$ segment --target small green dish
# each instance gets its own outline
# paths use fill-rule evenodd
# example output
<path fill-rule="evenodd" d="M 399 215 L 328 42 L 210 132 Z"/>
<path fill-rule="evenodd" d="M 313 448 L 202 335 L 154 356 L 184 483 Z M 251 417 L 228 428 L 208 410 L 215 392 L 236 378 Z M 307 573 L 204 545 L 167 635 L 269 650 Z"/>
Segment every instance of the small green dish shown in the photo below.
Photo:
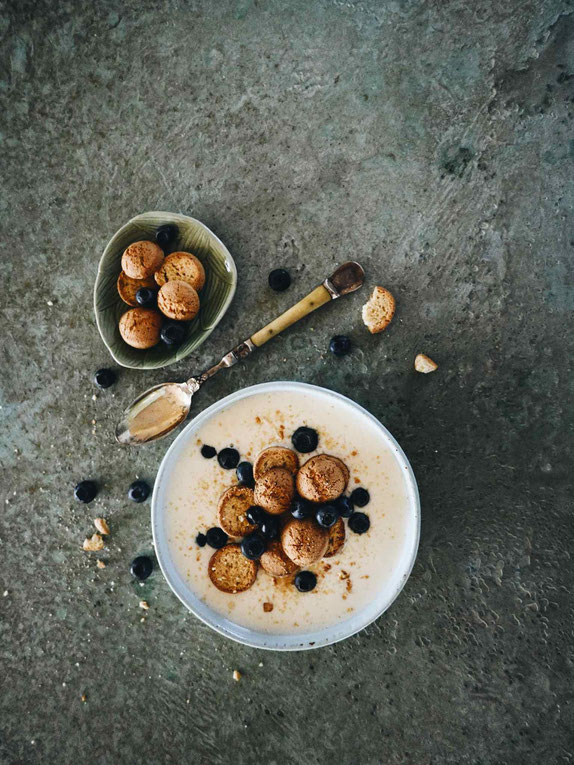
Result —
<path fill-rule="evenodd" d="M 106 247 L 100 261 L 94 291 L 94 308 L 97 326 L 104 343 L 117 363 L 124 367 L 143 369 L 158 369 L 174 363 L 188 356 L 204 342 L 224 315 L 234 296 L 237 282 L 237 270 L 231 255 L 223 243 L 203 224 L 194 218 L 173 213 L 152 211 L 134 217 L 115 233 Z M 174 348 L 161 343 L 150 349 L 144 350 L 135 349 L 125 343 L 119 332 L 119 318 L 131 307 L 122 301 L 117 291 L 116 283 L 121 270 L 121 258 L 124 250 L 133 242 L 144 240 L 155 240 L 155 230 L 162 224 L 176 224 L 180 235 L 168 251 L 188 251 L 197 256 L 203 264 L 206 272 L 206 283 L 200 294 L 201 307 L 198 316 L 188 324 L 186 336 L 182 344 Z"/>

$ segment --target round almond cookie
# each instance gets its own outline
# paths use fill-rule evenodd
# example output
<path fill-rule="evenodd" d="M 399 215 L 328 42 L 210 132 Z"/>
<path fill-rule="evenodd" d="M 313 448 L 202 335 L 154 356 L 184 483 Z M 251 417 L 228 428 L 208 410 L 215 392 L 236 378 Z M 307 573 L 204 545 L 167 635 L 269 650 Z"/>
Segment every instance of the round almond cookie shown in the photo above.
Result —
<path fill-rule="evenodd" d="M 312 517 L 302 520 L 294 519 L 287 523 L 281 534 L 281 543 L 286 554 L 297 566 L 304 567 L 310 565 L 323 557 L 328 547 L 329 531 L 317 525 Z"/>
<path fill-rule="evenodd" d="M 194 319 L 198 312 L 200 307 L 199 297 L 196 290 L 189 284 L 185 282 L 176 280 L 166 282 L 160 289 L 158 295 L 158 307 L 165 316 L 178 321 L 188 321 Z"/>
<path fill-rule="evenodd" d="M 329 530 L 329 537 L 327 550 L 324 555 L 325 558 L 334 556 L 341 548 L 344 544 L 346 534 L 344 522 L 342 518 L 338 518 L 334 525 Z"/>
<path fill-rule="evenodd" d="M 265 472 L 275 467 L 280 467 L 288 470 L 290 473 L 295 474 L 299 467 L 299 460 L 298 456 L 293 450 L 280 446 L 272 446 L 260 452 L 254 464 L 254 469 L 253 469 L 255 480 L 259 480 Z"/>
<path fill-rule="evenodd" d="M 229 544 L 217 550 L 212 556 L 208 565 L 208 573 L 211 581 L 218 590 L 228 593 L 240 593 L 250 588 L 256 579 L 258 567 L 257 563 L 245 557 L 241 551 L 240 544 Z"/>
<path fill-rule="evenodd" d="M 340 496 L 346 488 L 349 478 L 349 470 L 343 461 L 336 457 L 326 454 L 319 454 L 311 458 L 302 466 L 297 475 L 297 490 L 301 497 L 316 503 L 323 503 L 332 501 Z"/>
<path fill-rule="evenodd" d="M 268 544 L 266 551 L 262 555 L 260 559 L 261 566 L 266 573 L 276 578 L 288 576 L 296 572 L 298 567 L 286 554 L 279 540 L 274 540 Z"/>
<path fill-rule="evenodd" d="M 155 346 L 160 340 L 160 336 L 163 320 L 161 315 L 157 310 L 143 308 L 133 308 L 122 315 L 119 322 L 119 330 L 122 337 L 125 342 L 132 347 L 139 349 L 146 349 Z"/>
<path fill-rule="evenodd" d="M 246 486 L 235 485 L 226 490 L 221 496 L 218 503 L 217 513 L 219 524 L 224 531 L 229 535 L 233 537 L 241 537 L 256 530 L 256 525 L 250 523 L 246 517 L 246 513 L 249 507 L 255 504 L 253 490 Z"/>
<path fill-rule="evenodd" d="M 280 514 L 288 509 L 293 499 L 295 490 L 294 485 L 294 479 L 292 474 L 284 468 L 278 467 L 274 467 L 264 473 L 256 483 L 254 492 L 255 504 L 259 505 L 272 515 L 276 515 Z"/>
<path fill-rule="evenodd" d="M 139 241 L 132 244 L 127 247 L 122 255 L 121 264 L 122 269 L 130 278 L 139 280 L 152 277 L 155 272 L 162 264 L 164 259 L 164 255 L 162 250 L 156 243 L 149 241 Z"/>
<path fill-rule="evenodd" d="M 160 268 L 156 271 L 154 276 L 155 280 L 159 286 L 163 286 L 166 282 L 172 280 L 183 281 L 191 285 L 196 291 L 200 291 L 203 287 L 206 279 L 205 270 L 202 263 L 195 255 L 185 252 L 174 252 L 167 256 Z"/>
<path fill-rule="evenodd" d="M 157 286 L 153 277 L 149 277 L 145 279 L 133 279 L 127 275 L 123 270 L 119 276 L 117 282 L 117 289 L 121 299 L 130 306 L 135 307 L 138 305 L 136 298 L 136 294 L 139 289 L 144 288 L 157 290 Z"/>

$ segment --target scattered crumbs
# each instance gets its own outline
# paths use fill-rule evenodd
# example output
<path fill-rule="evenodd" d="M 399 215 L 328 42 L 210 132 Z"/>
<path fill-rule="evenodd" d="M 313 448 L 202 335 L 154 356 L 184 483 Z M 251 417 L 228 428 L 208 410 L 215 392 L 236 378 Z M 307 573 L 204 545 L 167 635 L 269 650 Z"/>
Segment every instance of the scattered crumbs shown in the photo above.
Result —
<path fill-rule="evenodd" d="M 98 551 L 104 548 L 104 544 L 103 540 L 99 533 L 94 533 L 92 537 L 84 539 L 83 548 L 86 551 Z"/>
<path fill-rule="evenodd" d="M 232 676 L 234 681 L 239 682 L 242 676 L 242 675 L 238 670 L 234 670 Z"/>
<path fill-rule="evenodd" d="M 3 593 L 3 597 L 7 597 L 9 593 L 8 589 L 7 591 L 6 589 Z"/>
<path fill-rule="evenodd" d="M 323 570 L 326 572 L 330 570 L 331 568 L 331 564 L 327 563 L 323 563 Z"/>
<path fill-rule="evenodd" d="M 106 567 L 106 563 L 103 560 L 99 559 L 98 559 L 96 564 L 98 569 L 103 569 Z"/>
<path fill-rule="evenodd" d="M 364 579 L 368 579 L 369 577 L 369 575 L 362 575 L 360 578 Z"/>
<path fill-rule="evenodd" d="M 358 452 L 355 450 L 354 450 L 351 452 L 351 456 L 357 456 Z"/>
<path fill-rule="evenodd" d="M 54 304 L 52 300 L 48 300 L 47 302 L 47 306 L 52 307 Z"/>
<path fill-rule="evenodd" d="M 87 696 L 84 692 L 81 697 L 81 701 L 82 703 L 86 703 L 87 701 Z"/>
<path fill-rule="evenodd" d="M 261 422 L 262 422 L 260 417 L 258 416 L 255 417 L 255 421 L 257 424 L 261 424 Z"/>
<path fill-rule="evenodd" d="M 141 623 L 144 623 L 145 621 L 145 617 L 141 617 L 140 620 Z"/>
<path fill-rule="evenodd" d="M 267 613 L 272 611 L 273 609 L 273 603 L 269 602 L 264 602 L 263 605 L 263 611 Z"/>
<path fill-rule="evenodd" d="M 349 594 L 352 590 L 352 582 L 350 578 L 346 580 L 346 589 Z"/>
<path fill-rule="evenodd" d="M 96 401 L 97 399 L 97 395 L 94 393 L 92 396 L 92 401 Z"/>
<path fill-rule="evenodd" d="M 140 608 L 144 609 L 145 610 L 149 610 L 150 607 L 146 600 L 141 600 L 139 603 Z"/>
<path fill-rule="evenodd" d="M 94 518 L 94 524 L 96 528 L 101 534 L 108 535 L 110 531 L 107 521 L 103 518 Z"/>
<path fill-rule="evenodd" d="M 349 579 L 350 576 L 349 573 L 344 570 L 341 570 L 339 573 L 339 579 L 341 580 L 345 580 Z"/>
<path fill-rule="evenodd" d="M 258 666 L 261 667 L 265 666 L 264 665 L 263 662 L 259 662 Z"/>
<path fill-rule="evenodd" d="M 361 482 L 359 478 L 357 477 L 354 478 L 354 483 L 356 484 L 360 484 Z"/>

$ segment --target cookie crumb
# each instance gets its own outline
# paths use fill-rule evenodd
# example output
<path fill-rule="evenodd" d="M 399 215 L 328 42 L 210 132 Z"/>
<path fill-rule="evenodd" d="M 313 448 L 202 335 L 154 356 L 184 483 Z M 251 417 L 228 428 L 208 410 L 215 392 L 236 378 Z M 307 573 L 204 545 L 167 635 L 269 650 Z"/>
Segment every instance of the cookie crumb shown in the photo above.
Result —
<path fill-rule="evenodd" d="M 232 676 L 234 681 L 239 682 L 242 676 L 240 672 L 238 670 L 234 670 Z"/>
<path fill-rule="evenodd" d="M 96 528 L 100 533 L 107 536 L 110 532 L 109 526 L 104 518 L 94 518 L 94 524 Z"/>
<path fill-rule="evenodd" d="M 432 372 L 436 370 L 438 366 L 432 359 L 424 354 L 419 354 L 415 357 L 414 366 L 415 370 L 420 373 L 427 374 Z"/>
<path fill-rule="evenodd" d="M 85 538 L 83 545 L 83 549 L 86 551 L 98 551 L 104 548 L 104 544 L 103 540 L 99 533 L 94 533 L 91 538 Z"/>
<path fill-rule="evenodd" d="M 86 703 L 87 701 L 87 696 L 84 692 L 81 697 L 81 701 L 82 703 Z"/>
<path fill-rule="evenodd" d="M 269 602 L 264 602 L 263 605 L 263 611 L 267 613 L 272 611 L 273 609 L 273 603 Z"/>
<path fill-rule="evenodd" d="M 99 559 L 98 559 L 96 564 L 98 569 L 103 569 L 106 567 L 106 563 L 103 560 Z"/>
<path fill-rule="evenodd" d="M 140 608 L 144 609 L 145 610 L 149 610 L 150 607 L 146 600 L 141 600 L 139 603 Z"/>

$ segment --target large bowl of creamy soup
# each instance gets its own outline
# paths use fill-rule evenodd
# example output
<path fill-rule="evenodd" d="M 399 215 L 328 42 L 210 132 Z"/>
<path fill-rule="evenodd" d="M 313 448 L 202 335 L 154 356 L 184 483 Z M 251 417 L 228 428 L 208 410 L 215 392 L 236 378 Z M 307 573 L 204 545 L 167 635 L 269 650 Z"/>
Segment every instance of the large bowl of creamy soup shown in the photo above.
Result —
<path fill-rule="evenodd" d="M 414 474 L 405 454 L 390 432 L 369 412 L 345 396 L 320 387 L 296 382 L 282 381 L 256 385 L 237 392 L 216 403 L 191 420 L 165 454 L 157 476 L 152 503 L 152 525 L 156 552 L 163 574 L 175 594 L 193 614 L 223 636 L 253 647 L 275 650 L 299 650 L 326 646 L 357 633 L 382 615 L 399 595 L 412 570 L 418 548 L 420 527 L 420 502 Z M 256 560 L 247 562 L 238 554 L 241 549 L 252 557 L 258 555 L 257 542 L 241 548 L 242 540 L 212 530 L 219 527 L 220 498 L 239 481 L 234 461 L 254 464 L 263 450 L 278 446 L 297 452 L 294 444 L 306 450 L 295 457 L 301 467 L 317 455 L 330 455 L 348 482 L 342 496 L 324 510 L 320 520 L 330 524 L 329 509 L 332 505 L 362 514 L 339 520 L 345 542 L 337 538 L 336 551 L 309 564 L 289 568 L 289 575 L 273 576 Z M 242 591 L 223 591 L 212 572 L 216 572 L 225 587 L 228 576 L 236 576 Z M 296 483 L 305 490 L 313 478 L 312 465 L 321 465 L 324 458 L 310 462 L 303 480 Z M 281 529 L 293 522 L 290 505 L 277 519 Z M 316 434 L 315 439 L 294 439 L 295 432 Z"/>

